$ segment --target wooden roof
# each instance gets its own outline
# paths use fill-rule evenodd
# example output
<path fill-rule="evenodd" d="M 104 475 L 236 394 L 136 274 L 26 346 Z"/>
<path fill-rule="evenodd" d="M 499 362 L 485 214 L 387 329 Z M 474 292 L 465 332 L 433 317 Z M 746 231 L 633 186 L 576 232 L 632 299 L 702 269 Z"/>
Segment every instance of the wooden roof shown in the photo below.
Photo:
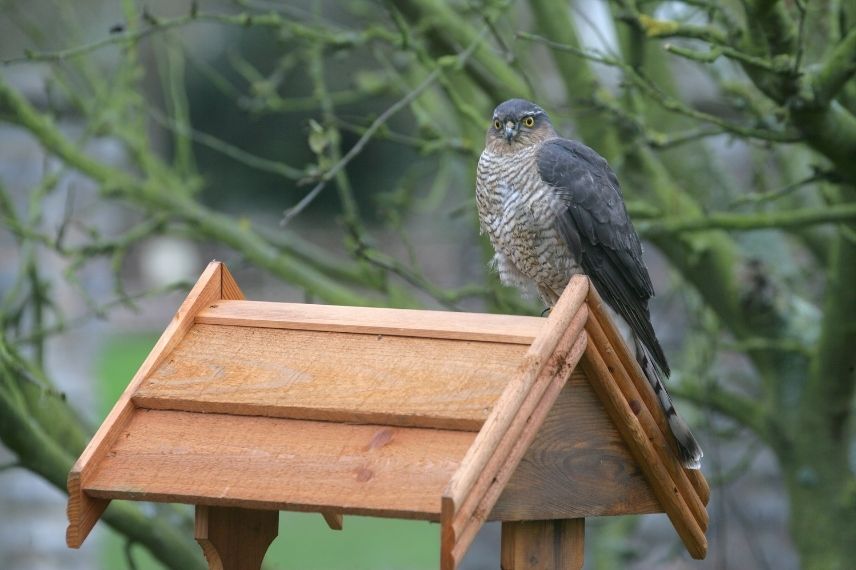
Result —
<path fill-rule="evenodd" d="M 346 307 L 246 301 L 224 264 L 211 262 L 70 473 L 67 544 L 79 547 L 112 498 L 319 512 L 330 520 L 343 513 L 431 520 L 441 522 L 441 567 L 455 568 L 485 520 L 526 520 L 666 512 L 690 553 L 697 558 L 705 556 L 709 488 L 701 473 L 680 467 L 665 419 L 653 392 L 603 310 L 602 302 L 585 277 L 574 277 L 548 318 Z"/>

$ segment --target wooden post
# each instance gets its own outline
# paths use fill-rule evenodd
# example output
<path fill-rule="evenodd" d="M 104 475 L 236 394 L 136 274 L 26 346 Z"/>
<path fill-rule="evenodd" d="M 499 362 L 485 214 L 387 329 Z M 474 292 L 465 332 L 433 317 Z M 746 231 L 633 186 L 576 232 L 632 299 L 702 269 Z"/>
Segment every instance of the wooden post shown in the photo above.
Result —
<path fill-rule="evenodd" d="M 209 565 L 209 570 L 260 570 L 267 549 L 278 533 L 278 511 L 248 509 L 232 507 L 211 507 L 203 505 L 196 505 L 195 538 L 202 548 Z"/>
<path fill-rule="evenodd" d="M 501 547 L 501 570 L 579 570 L 583 567 L 584 553 L 584 518 L 569 519 L 511 522 L 502 522 Z"/>

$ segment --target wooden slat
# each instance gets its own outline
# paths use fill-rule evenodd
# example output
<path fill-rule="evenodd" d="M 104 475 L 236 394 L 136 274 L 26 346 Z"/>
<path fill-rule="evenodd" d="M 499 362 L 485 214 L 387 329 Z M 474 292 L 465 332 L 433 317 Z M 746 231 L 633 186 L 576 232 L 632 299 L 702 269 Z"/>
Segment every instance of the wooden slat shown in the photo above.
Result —
<path fill-rule="evenodd" d="M 497 445 L 492 455 L 483 467 L 471 489 L 464 500 L 454 502 L 457 506 L 453 528 L 457 544 L 464 526 L 475 516 L 475 510 L 481 505 L 489 487 L 496 481 L 498 472 L 510 464 L 509 453 L 521 439 L 526 431 L 541 428 L 540 424 L 533 426 L 530 419 L 538 407 L 545 406 L 552 408 L 553 402 L 545 402 L 542 396 L 546 390 L 550 389 L 556 378 L 560 376 L 563 385 L 573 372 L 586 342 L 578 342 L 588 315 L 586 306 L 582 306 L 555 348 L 552 356 L 545 366 Z M 544 413 L 545 419 L 550 410 Z M 491 511 L 487 510 L 485 516 Z"/>
<path fill-rule="evenodd" d="M 584 552 L 585 520 L 581 518 L 575 519 L 545 520 L 510 522 L 502 523 L 501 546 L 501 570 L 581 570 L 584 560 Z"/>
<path fill-rule="evenodd" d="M 388 335 L 497 342 L 530 345 L 538 335 L 547 319 L 536 317 L 475 313 L 356 307 L 249 301 L 216 303 L 202 311 L 197 317 L 198 323 L 239 326 Z"/>
<path fill-rule="evenodd" d="M 196 324 L 162 365 L 142 384 L 133 398 L 138 407 L 208 412 L 440 428 L 478 430 L 523 357 L 527 347 L 523 345 L 406 337 L 208 325 Z"/>
<path fill-rule="evenodd" d="M 222 302 L 240 301 L 245 299 L 244 294 L 238 285 L 231 273 L 228 269 L 225 264 L 221 264 L 221 298 Z M 203 311 L 206 309 L 203 306 Z"/>
<path fill-rule="evenodd" d="M 212 507 L 204 505 L 196 505 L 195 522 L 195 539 L 201 547 L 208 562 L 209 570 L 260 570 L 268 547 L 278 534 L 279 515 L 278 511 L 268 511 L 226 507 Z"/>
<path fill-rule="evenodd" d="M 662 512 L 660 505 L 627 447 L 579 366 L 565 386 L 544 423 L 514 473 L 490 515 L 489 520 L 528 520 L 577 518 Z"/>
<path fill-rule="evenodd" d="M 332 530 L 342 530 L 344 517 L 342 513 L 323 512 L 322 515 L 329 528 Z"/>
<path fill-rule="evenodd" d="M 590 287 L 588 294 L 587 303 L 591 312 L 598 320 L 602 327 L 607 338 L 615 349 L 622 363 L 629 374 L 641 397 L 652 414 L 661 432 L 677 454 L 676 443 L 669 427 L 667 420 L 657 397 L 638 364 L 629 351 L 606 310 L 603 301 L 595 287 Z M 685 469 L 686 474 L 703 504 L 708 505 L 710 494 L 710 486 L 699 469 Z"/>
<path fill-rule="evenodd" d="M 439 520 L 441 491 L 475 437 L 471 432 L 343 424 L 283 419 L 140 409 L 100 464 L 84 491 L 96 497 L 241 507 L 246 508 L 326 512 L 434 520 Z"/>
<path fill-rule="evenodd" d="M 475 442 L 465 458 L 461 469 L 455 473 L 443 495 L 457 508 L 461 505 L 519 411 L 520 407 L 529 394 L 536 380 L 581 307 L 588 290 L 588 278 L 575 276 L 569 283 L 547 320 L 539 335 L 528 349 L 520 366 L 518 375 L 508 384 L 493 408 Z M 578 323 L 580 330 L 583 323 Z"/>
<path fill-rule="evenodd" d="M 612 374 L 595 344 L 590 343 L 581 362 L 589 380 L 646 476 L 655 494 L 692 557 L 698 559 L 704 558 L 707 550 L 707 541 L 704 534 L 682 496 L 677 492 L 677 488 L 658 456 L 634 412 L 616 384 L 612 379 Z"/>
<path fill-rule="evenodd" d="M 67 510 L 69 523 L 66 534 L 66 541 L 69 547 L 78 549 L 110 501 L 89 497 L 83 491 L 93 468 L 103 458 L 119 433 L 131 419 L 135 411 L 131 397 L 145 377 L 162 361 L 179 342 L 192 325 L 195 315 L 202 308 L 221 298 L 221 263 L 214 261 L 208 265 L 139 369 L 96 433 L 70 471 L 67 484 L 69 495 Z"/>
<path fill-rule="evenodd" d="M 683 467 L 653 418 L 651 412 L 643 401 L 638 390 L 631 380 L 628 373 L 612 345 L 608 340 L 597 318 L 592 315 L 586 326 L 586 330 L 596 346 L 600 347 L 600 354 L 612 373 L 612 378 L 634 411 L 638 410 L 637 417 L 648 438 L 652 443 L 659 459 L 666 468 L 678 491 L 682 495 L 702 530 L 706 532 L 708 525 L 708 514 L 696 491 L 691 484 Z M 633 407 L 632 402 L 638 402 L 638 407 Z"/>
<path fill-rule="evenodd" d="M 584 351 L 587 343 L 586 332 L 581 332 L 564 360 L 553 373 L 547 376 L 549 383 L 540 400 L 530 414 L 521 413 L 515 424 L 523 424 L 523 428 L 518 435 L 507 437 L 501 442 L 494 457 L 488 464 L 487 473 L 495 473 L 488 478 L 483 476 L 475 484 L 470 495 L 463 503 L 453 522 L 455 545 L 450 554 L 453 568 L 460 562 L 481 527 L 487 519 L 505 487 L 547 416 Z M 488 471 L 497 456 L 503 458 L 496 471 Z M 471 511 L 468 505 L 471 498 L 479 497 L 477 506 Z M 514 423 L 509 430 L 509 434 L 518 432 Z"/>

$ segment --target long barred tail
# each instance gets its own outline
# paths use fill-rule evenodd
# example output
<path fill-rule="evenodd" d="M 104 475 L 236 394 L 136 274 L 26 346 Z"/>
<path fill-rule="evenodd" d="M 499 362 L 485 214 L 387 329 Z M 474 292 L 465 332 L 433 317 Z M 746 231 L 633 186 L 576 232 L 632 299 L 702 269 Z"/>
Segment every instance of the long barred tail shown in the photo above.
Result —
<path fill-rule="evenodd" d="M 691 469 L 699 469 L 703 452 L 690 430 L 689 426 L 677 412 L 667 391 L 662 381 L 664 374 L 658 369 L 649 356 L 646 348 L 634 336 L 637 360 L 651 385 L 666 415 L 671 430 L 677 441 L 680 459 L 684 467 Z"/>

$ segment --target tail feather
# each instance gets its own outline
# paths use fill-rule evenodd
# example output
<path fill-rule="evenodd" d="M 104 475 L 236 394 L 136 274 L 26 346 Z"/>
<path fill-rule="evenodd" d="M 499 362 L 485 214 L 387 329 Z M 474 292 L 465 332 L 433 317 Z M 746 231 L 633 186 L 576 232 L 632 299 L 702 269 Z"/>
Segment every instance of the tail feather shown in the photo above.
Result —
<path fill-rule="evenodd" d="M 700 469 L 700 464 L 703 453 L 701 448 L 692 434 L 688 425 L 677 412 L 662 381 L 663 374 L 648 356 L 647 349 L 635 338 L 637 360 L 654 391 L 667 418 L 669 426 L 676 440 L 680 459 L 683 466 L 689 469 Z"/>

